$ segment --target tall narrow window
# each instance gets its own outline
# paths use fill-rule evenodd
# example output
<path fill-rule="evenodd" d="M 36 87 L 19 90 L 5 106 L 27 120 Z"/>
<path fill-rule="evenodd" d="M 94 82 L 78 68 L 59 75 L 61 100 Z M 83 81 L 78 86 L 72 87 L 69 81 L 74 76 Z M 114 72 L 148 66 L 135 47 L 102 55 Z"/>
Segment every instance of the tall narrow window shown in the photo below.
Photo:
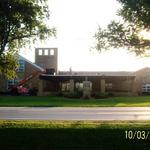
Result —
<path fill-rule="evenodd" d="M 48 49 L 45 49 L 44 51 L 44 55 L 48 55 Z"/>
<path fill-rule="evenodd" d="M 50 51 L 50 55 L 54 55 L 54 49 L 51 49 Z"/>
<path fill-rule="evenodd" d="M 39 49 L 38 53 L 39 55 L 43 55 L 42 49 Z"/>
<path fill-rule="evenodd" d="M 24 72 L 25 70 L 25 61 L 23 60 L 19 60 L 19 65 L 18 72 Z"/>

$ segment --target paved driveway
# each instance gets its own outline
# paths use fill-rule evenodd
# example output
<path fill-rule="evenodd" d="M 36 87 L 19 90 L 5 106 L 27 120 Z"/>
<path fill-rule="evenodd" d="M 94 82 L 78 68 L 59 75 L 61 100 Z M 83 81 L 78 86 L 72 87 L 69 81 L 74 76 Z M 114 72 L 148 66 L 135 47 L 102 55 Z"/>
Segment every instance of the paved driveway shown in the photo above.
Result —
<path fill-rule="evenodd" d="M 25 119 L 34 120 L 150 120 L 150 107 L 98 107 L 89 108 L 85 107 L 38 107 L 0 107 L 0 119 L 13 120 L 11 119 L 21 120 Z"/>

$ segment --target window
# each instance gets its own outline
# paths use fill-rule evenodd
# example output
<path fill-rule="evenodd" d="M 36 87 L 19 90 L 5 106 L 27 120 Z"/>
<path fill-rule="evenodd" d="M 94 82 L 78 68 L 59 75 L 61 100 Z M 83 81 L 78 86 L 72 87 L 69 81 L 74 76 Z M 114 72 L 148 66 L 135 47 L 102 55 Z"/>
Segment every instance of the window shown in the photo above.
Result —
<path fill-rule="evenodd" d="M 48 49 L 45 49 L 44 51 L 44 55 L 48 55 Z"/>
<path fill-rule="evenodd" d="M 61 90 L 65 92 L 65 91 L 69 91 L 70 87 L 69 89 L 70 85 L 67 81 L 66 83 L 62 83 L 62 89 Z"/>
<path fill-rule="evenodd" d="M 14 80 L 8 80 L 8 87 L 12 85 L 14 85 Z"/>
<path fill-rule="evenodd" d="M 112 83 L 106 83 L 105 85 L 106 89 L 112 89 Z"/>
<path fill-rule="evenodd" d="M 43 50 L 41 49 L 39 49 L 38 53 L 39 55 L 43 55 Z"/>
<path fill-rule="evenodd" d="M 150 84 L 144 84 L 142 88 L 142 92 L 146 92 L 150 93 Z"/>
<path fill-rule="evenodd" d="M 79 88 L 79 90 L 83 90 L 83 83 L 80 83 Z"/>
<path fill-rule="evenodd" d="M 19 60 L 19 65 L 18 72 L 24 72 L 25 70 L 25 61 L 23 60 Z"/>
<path fill-rule="evenodd" d="M 78 81 L 75 85 L 75 88 L 79 89 L 78 88 L 80 87 L 80 83 Z"/>
<path fill-rule="evenodd" d="M 79 91 L 82 91 L 83 89 L 83 83 L 76 82 L 78 83 L 75 84 L 75 88 Z"/>
<path fill-rule="evenodd" d="M 8 80 L 7 83 L 7 87 L 13 86 L 14 85 L 18 83 L 18 80 L 16 79 L 11 79 L 13 80 Z"/>
<path fill-rule="evenodd" d="M 50 51 L 50 55 L 54 55 L 54 49 L 51 49 Z"/>

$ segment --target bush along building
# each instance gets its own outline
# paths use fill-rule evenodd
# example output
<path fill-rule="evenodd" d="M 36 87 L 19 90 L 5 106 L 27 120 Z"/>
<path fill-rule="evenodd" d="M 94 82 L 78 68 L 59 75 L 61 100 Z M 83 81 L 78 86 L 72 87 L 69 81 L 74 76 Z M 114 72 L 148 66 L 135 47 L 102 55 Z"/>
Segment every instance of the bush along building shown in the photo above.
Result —
<path fill-rule="evenodd" d="M 71 71 L 73 70 L 65 71 L 58 71 L 58 48 L 35 48 L 35 63 L 33 63 L 21 56 L 19 56 L 19 62 L 20 66 L 17 72 L 17 78 L 11 80 L 7 80 L 3 78 L 5 77 L 0 77 L 0 91 L 6 91 L 10 86 L 14 86 L 18 87 L 23 86 L 29 89 L 37 89 L 39 96 L 48 95 L 53 93 L 57 93 L 71 96 L 76 97 L 75 96 L 79 97 L 83 96 L 88 98 L 92 96 L 95 97 L 104 96 L 107 94 L 120 96 L 131 95 L 137 95 L 150 94 L 150 68 L 144 68 L 135 72 L 118 71 L 114 72 L 106 71 L 107 72 L 95 71 L 96 72 L 88 71 Z"/>

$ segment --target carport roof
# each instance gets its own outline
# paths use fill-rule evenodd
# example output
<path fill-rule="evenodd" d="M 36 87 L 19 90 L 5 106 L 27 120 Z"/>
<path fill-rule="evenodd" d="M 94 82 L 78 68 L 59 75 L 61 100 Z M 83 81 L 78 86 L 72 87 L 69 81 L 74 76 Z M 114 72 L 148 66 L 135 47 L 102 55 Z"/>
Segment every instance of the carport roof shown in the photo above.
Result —
<path fill-rule="evenodd" d="M 71 72 L 67 71 L 61 71 L 57 74 L 60 76 L 62 75 L 66 76 L 64 75 L 69 76 L 135 76 L 134 72 L 119 71 L 108 71 L 102 72 L 98 71 L 100 72 L 96 71 L 75 71 Z"/>
<path fill-rule="evenodd" d="M 67 81 L 69 79 L 81 80 L 85 80 L 86 78 L 87 77 L 92 79 L 95 78 L 109 78 L 111 77 L 115 79 L 118 78 L 116 79 L 122 78 L 122 77 L 126 79 L 128 77 L 133 78 L 136 76 L 132 73 L 134 72 L 68 72 L 64 71 L 66 72 L 62 71 L 64 72 L 59 72 L 59 74 L 55 75 L 46 74 L 42 74 L 40 75 L 40 79 L 55 81 L 57 80 L 60 81 Z"/>

